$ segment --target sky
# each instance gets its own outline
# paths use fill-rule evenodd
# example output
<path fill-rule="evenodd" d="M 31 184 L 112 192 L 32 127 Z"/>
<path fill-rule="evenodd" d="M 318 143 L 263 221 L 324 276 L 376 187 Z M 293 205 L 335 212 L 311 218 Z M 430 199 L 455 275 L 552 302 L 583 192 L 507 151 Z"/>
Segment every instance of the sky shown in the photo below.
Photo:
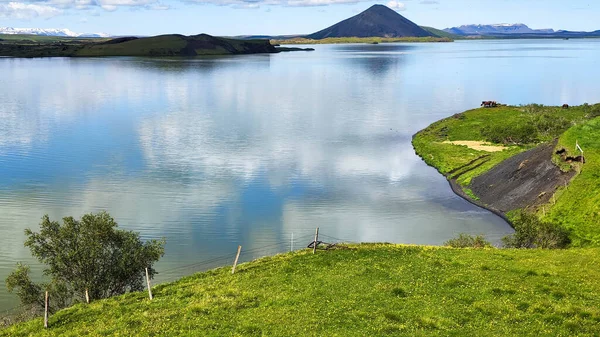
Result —
<path fill-rule="evenodd" d="M 372 1 L 350 0 L 0 0 L 0 27 L 51 28 L 66 28 L 79 33 L 107 33 L 113 35 L 152 35 L 174 33 L 190 35 L 204 33 L 220 36 L 306 34 L 320 30 L 358 13 L 377 3 L 387 5 L 417 24 L 441 28 L 453 27 L 468 24 L 524 23 L 533 28 L 547 28 L 591 31 L 600 29 L 600 1 L 596 0 L 397 0 Z"/>

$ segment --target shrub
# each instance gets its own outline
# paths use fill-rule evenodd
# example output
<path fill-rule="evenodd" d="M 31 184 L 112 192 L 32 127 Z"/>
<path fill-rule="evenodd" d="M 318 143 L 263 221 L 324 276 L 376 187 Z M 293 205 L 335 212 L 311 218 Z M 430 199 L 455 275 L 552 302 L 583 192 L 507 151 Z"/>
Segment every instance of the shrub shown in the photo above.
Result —
<path fill-rule="evenodd" d="M 513 226 L 516 232 L 502 239 L 505 247 L 510 248 L 539 248 L 554 249 L 565 248 L 570 244 L 569 233 L 563 228 L 555 224 L 541 221 L 535 214 L 528 213 L 522 210 L 513 220 Z"/>
<path fill-rule="evenodd" d="M 484 127 L 481 131 L 482 136 L 487 140 L 494 143 L 499 143 L 508 145 L 515 144 L 517 145 L 533 143 L 539 141 L 538 130 L 531 122 L 527 124 L 509 125 L 497 125 Z"/>
<path fill-rule="evenodd" d="M 474 236 L 472 235 L 462 233 L 457 237 L 449 240 L 444 243 L 445 246 L 456 248 L 486 248 L 492 246 L 490 242 L 486 241 L 484 237 L 481 235 Z"/>
<path fill-rule="evenodd" d="M 145 267 L 152 278 L 156 272 L 151 266 L 164 255 L 164 241 L 151 240 L 143 243 L 137 233 L 117 229 L 117 224 L 108 213 L 102 212 L 97 214 L 86 214 L 79 221 L 71 217 L 64 218 L 62 224 L 50 220 L 47 215 L 42 218 L 39 234 L 29 229 L 25 231 L 27 237 L 25 245 L 39 261 L 47 266 L 43 273 L 51 278 L 51 283 L 34 284 L 29 277 L 29 267 L 21 264 L 8 277 L 6 282 L 9 292 L 16 291 L 23 305 L 31 311 L 35 311 L 43 307 L 44 292 L 48 291 L 53 298 L 51 311 L 68 306 L 74 302 L 83 300 L 88 289 L 90 299 L 98 299 L 144 289 Z"/>
<path fill-rule="evenodd" d="M 592 118 L 599 117 L 600 115 L 600 104 L 596 104 L 591 107 L 589 115 L 591 115 L 588 117 Z"/>
<path fill-rule="evenodd" d="M 571 126 L 571 122 L 562 116 L 554 116 L 550 114 L 545 113 L 540 115 L 536 115 L 533 119 L 532 123 L 536 130 L 540 133 L 547 136 L 560 134 L 565 131 Z"/>

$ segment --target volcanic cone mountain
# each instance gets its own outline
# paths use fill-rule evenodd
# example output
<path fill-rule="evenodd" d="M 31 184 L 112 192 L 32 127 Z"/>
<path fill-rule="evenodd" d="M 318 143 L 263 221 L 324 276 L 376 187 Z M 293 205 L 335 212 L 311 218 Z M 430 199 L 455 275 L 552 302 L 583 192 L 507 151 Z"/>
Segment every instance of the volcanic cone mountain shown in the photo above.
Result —
<path fill-rule="evenodd" d="M 393 10 L 383 5 L 374 5 L 361 13 L 353 17 L 349 18 L 323 30 L 311 34 L 305 37 L 312 39 L 322 39 L 332 37 L 424 37 L 435 36 L 404 17 Z"/>

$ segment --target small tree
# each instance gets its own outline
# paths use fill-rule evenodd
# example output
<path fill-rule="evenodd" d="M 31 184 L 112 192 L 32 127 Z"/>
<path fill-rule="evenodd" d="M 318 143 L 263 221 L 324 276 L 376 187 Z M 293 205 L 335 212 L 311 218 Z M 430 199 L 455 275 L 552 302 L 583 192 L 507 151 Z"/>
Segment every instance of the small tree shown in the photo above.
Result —
<path fill-rule="evenodd" d="M 487 248 L 492 247 L 491 243 L 486 240 L 482 235 L 475 236 L 463 233 L 462 232 L 459 236 L 449 240 L 444 243 L 445 246 L 456 248 Z"/>
<path fill-rule="evenodd" d="M 65 217 L 62 224 L 50 220 L 47 215 L 43 217 L 40 226 L 40 232 L 35 232 L 29 229 L 25 231 L 27 238 L 25 245 L 38 260 L 47 266 L 43 273 L 51 278 L 51 283 L 34 284 L 29 277 L 29 267 L 21 264 L 9 276 L 6 281 L 9 292 L 16 291 L 23 305 L 38 307 L 43 304 L 43 291 L 48 290 L 54 299 L 53 309 L 59 309 L 85 298 L 86 288 L 91 299 L 99 299 L 122 294 L 126 292 L 143 290 L 146 267 L 151 278 L 157 273 L 151 266 L 164 255 L 164 241 L 153 240 L 142 242 L 138 233 L 118 229 L 117 224 L 107 212 L 84 215 L 79 221 L 71 217 Z"/>
<path fill-rule="evenodd" d="M 550 249 L 565 248 L 570 244 L 570 240 L 568 231 L 558 225 L 551 223 L 542 221 L 534 214 L 521 211 L 515 218 L 513 222 L 515 233 L 505 237 L 502 239 L 505 247 L 510 248 L 545 248 Z"/>

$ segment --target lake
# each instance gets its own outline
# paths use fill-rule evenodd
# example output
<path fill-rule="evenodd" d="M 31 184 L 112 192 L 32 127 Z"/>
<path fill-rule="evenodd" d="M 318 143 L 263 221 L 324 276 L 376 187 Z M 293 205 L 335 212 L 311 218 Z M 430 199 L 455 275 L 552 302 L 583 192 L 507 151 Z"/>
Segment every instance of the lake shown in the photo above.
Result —
<path fill-rule="evenodd" d="M 53 219 L 107 209 L 123 228 L 140 232 L 145 239 L 166 237 L 166 255 L 156 266 L 160 274 L 155 282 L 171 280 L 198 270 L 231 263 L 238 245 L 242 245 L 246 259 L 307 245 L 318 226 L 324 241 L 381 241 L 399 243 L 438 245 L 459 233 L 483 234 L 495 243 L 512 230 L 502 219 L 455 196 L 443 177 L 416 157 L 410 142 L 413 134 L 435 121 L 478 105 L 484 99 L 515 105 L 535 102 L 548 105 L 593 103 L 600 101 L 600 40 L 497 40 L 423 44 L 316 45 L 316 51 L 199 59 L 101 58 L 75 59 L 0 59 L 0 279 L 4 280 L 19 260 L 33 265 L 32 272 L 38 278 L 41 270 L 23 245 L 25 228 L 36 228 L 45 213 Z M 16 306 L 17 299 L 0 286 L 0 310 Z"/>

